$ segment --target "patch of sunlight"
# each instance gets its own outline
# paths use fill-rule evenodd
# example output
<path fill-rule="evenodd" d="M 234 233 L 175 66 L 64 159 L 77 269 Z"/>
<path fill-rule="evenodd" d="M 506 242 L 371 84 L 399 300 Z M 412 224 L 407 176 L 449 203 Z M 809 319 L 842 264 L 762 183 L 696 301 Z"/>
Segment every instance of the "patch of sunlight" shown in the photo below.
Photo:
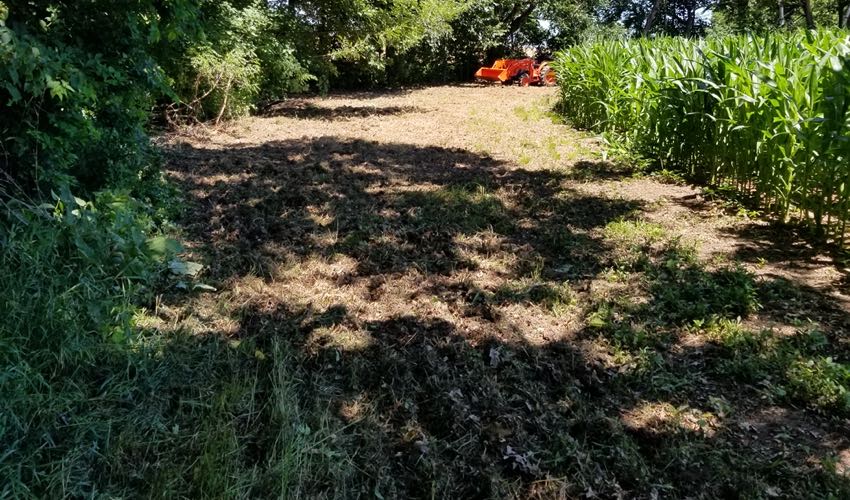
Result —
<path fill-rule="evenodd" d="M 316 233 L 309 236 L 310 239 L 315 246 L 322 247 L 331 247 L 335 245 L 339 242 L 339 234 L 338 230 L 334 229 L 329 229 L 329 230 Z"/>
<path fill-rule="evenodd" d="M 385 173 L 382 169 L 370 164 L 371 163 L 364 162 L 359 164 L 348 167 L 349 172 L 356 174 L 378 175 L 379 176 Z M 412 165 L 406 164 L 399 166 L 408 168 Z"/>
<path fill-rule="evenodd" d="M 850 447 L 841 451 L 837 456 L 835 462 L 835 467 L 836 473 L 847 478 L 850 478 Z"/>
<path fill-rule="evenodd" d="M 329 257 L 326 260 L 327 267 L 325 268 L 326 272 L 330 272 L 333 276 L 337 276 L 348 273 L 352 273 L 356 271 L 358 264 L 357 259 L 351 257 L 343 254 L 335 254 Z"/>
<path fill-rule="evenodd" d="M 548 111 L 545 103 L 538 102 L 533 105 L 528 107 L 518 106 L 513 109 L 513 113 L 524 122 L 533 122 L 542 120 L 548 116 Z"/>
<path fill-rule="evenodd" d="M 604 229 L 604 235 L 606 239 L 615 243 L 629 244 L 652 243 L 659 241 L 665 238 L 667 233 L 664 227 L 658 224 L 639 220 L 621 220 L 610 222 Z"/>
<path fill-rule="evenodd" d="M 474 263 L 481 271 L 490 271 L 500 274 L 507 274 L 518 264 L 518 257 L 507 244 L 505 237 L 490 230 L 485 230 L 470 234 L 458 234 L 454 236 L 453 242 L 461 259 Z"/>
<path fill-rule="evenodd" d="M 326 208 L 322 208 L 314 206 L 307 207 L 308 217 L 314 224 L 321 227 L 325 227 L 331 224 L 334 220 L 333 216 Z"/>
<path fill-rule="evenodd" d="M 362 351 L 373 345 L 374 341 L 369 333 L 363 330 L 349 328 L 342 325 L 334 325 L 334 326 L 315 328 L 309 335 L 306 341 L 306 345 L 323 350 L 335 349 L 341 352 L 355 352 Z"/>
<path fill-rule="evenodd" d="M 550 345 L 554 343 L 566 341 L 573 338 L 580 328 L 580 323 L 576 321 L 575 314 L 557 315 L 553 314 L 536 304 L 505 302 L 499 306 L 501 331 L 509 331 L 518 336 L 525 345 L 540 347 Z"/>
<path fill-rule="evenodd" d="M 276 280 L 285 279 L 297 275 L 300 271 L 300 265 L 303 258 L 298 255 L 287 245 L 278 242 L 270 241 L 262 244 L 261 251 L 263 255 L 273 256 L 274 263 L 270 270 L 271 276 Z"/>
<path fill-rule="evenodd" d="M 373 406 L 365 400 L 365 396 L 362 395 L 350 400 L 342 402 L 339 407 L 339 416 L 343 418 L 346 422 L 356 422 L 361 420 L 369 414 Z"/>
<path fill-rule="evenodd" d="M 287 268 L 287 264 L 283 264 L 282 274 L 294 281 L 302 281 L 306 278 L 310 277 L 317 278 L 324 278 L 330 281 L 334 281 L 338 278 L 343 275 L 354 273 L 358 264 L 357 260 L 344 254 L 336 253 L 329 256 L 314 255 L 303 259 L 295 265 Z"/>
<path fill-rule="evenodd" d="M 662 435 L 681 432 L 697 434 L 709 438 L 715 436 L 721 424 L 718 416 L 712 413 L 685 406 L 676 407 L 668 402 L 654 402 L 646 401 L 621 415 L 621 421 L 626 428 L 652 434 Z"/>
<path fill-rule="evenodd" d="M 220 183 L 229 185 L 234 184 L 245 183 L 251 179 L 255 178 L 256 174 L 241 172 L 230 175 L 225 174 L 211 175 L 196 175 L 190 176 L 192 182 L 200 186 L 214 186 Z"/>

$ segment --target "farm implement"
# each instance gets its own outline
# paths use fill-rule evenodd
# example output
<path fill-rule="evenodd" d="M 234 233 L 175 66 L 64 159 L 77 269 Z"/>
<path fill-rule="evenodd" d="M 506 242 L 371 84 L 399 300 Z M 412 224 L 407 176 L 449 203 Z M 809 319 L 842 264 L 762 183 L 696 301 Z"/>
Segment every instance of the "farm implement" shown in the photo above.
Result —
<path fill-rule="evenodd" d="M 492 67 L 482 67 L 474 74 L 477 79 L 505 84 L 518 84 L 522 86 L 528 86 L 532 85 L 547 86 L 555 85 L 556 81 L 555 73 L 548 62 L 538 64 L 532 59 L 503 59 L 495 61 Z"/>

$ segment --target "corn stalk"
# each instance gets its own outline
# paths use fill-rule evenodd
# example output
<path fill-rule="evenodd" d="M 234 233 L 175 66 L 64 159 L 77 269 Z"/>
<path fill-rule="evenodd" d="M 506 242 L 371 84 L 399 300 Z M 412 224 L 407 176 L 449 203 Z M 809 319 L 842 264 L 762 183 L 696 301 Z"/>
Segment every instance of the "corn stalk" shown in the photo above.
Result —
<path fill-rule="evenodd" d="M 786 221 L 801 221 L 843 244 L 850 210 L 850 37 L 843 31 L 825 31 L 756 37 L 744 36 L 699 40 L 669 38 L 603 41 L 574 47 L 557 55 L 556 69 L 562 97 L 561 111 L 577 126 L 611 134 L 631 148 L 661 166 L 683 172 L 697 182 L 734 189 L 755 206 Z"/>

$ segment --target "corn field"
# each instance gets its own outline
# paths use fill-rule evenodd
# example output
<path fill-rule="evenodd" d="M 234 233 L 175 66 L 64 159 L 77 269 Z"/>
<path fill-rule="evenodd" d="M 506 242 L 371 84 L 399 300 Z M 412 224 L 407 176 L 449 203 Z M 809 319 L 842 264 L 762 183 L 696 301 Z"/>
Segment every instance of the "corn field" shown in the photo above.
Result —
<path fill-rule="evenodd" d="M 562 96 L 562 113 L 577 126 L 609 134 L 662 167 L 682 172 L 698 183 L 734 189 L 757 207 L 786 221 L 797 220 L 811 225 L 829 238 L 844 243 L 850 211 L 850 36 L 845 32 L 827 31 L 754 37 L 732 37 L 698 40 L 666 38 L 650 40 L 608 40 L 576 46 L 557 55 L 555 64 Z"/>

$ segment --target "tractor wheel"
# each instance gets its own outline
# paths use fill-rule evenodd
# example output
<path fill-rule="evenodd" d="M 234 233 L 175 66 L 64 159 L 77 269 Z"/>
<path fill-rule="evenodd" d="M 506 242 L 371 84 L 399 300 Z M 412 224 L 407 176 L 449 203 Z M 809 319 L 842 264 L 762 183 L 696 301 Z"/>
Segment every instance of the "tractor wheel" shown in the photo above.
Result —
<path fill-rule="evenodd" d="M 540 69 L 540 85 L 545 86 L 553 86 L 557 84 L 556 79 L 554 71 L 548 64 L 543 64 Z"/>
<path fill-rule="evenodd" d="M 524 84 L 525 79 L 526 81 L 530 74 L 526 71 L 522 71 L 515 76 L 515 80 L 519 86 L 528 86 L 527 80 Z"/>

